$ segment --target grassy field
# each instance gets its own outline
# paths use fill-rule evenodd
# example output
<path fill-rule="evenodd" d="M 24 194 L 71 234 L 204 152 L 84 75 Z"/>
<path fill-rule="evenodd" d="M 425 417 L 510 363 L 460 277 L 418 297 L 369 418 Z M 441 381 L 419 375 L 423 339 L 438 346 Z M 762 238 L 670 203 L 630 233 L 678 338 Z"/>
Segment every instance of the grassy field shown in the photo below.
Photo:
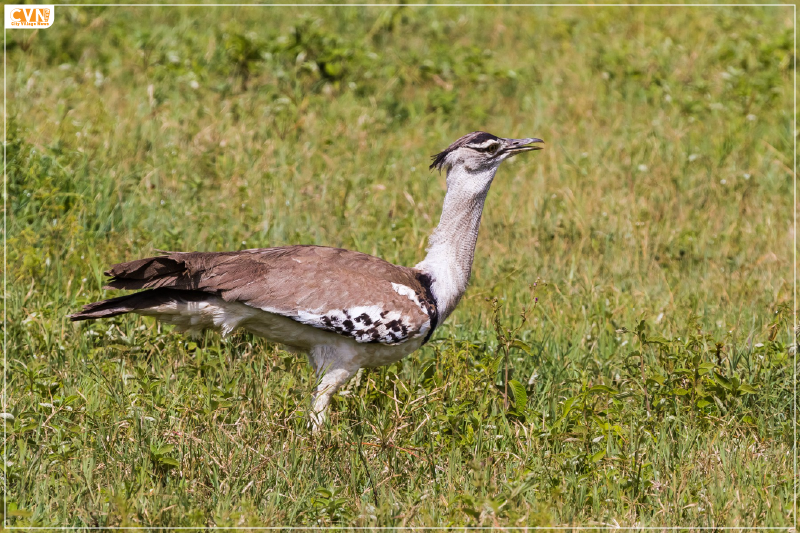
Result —
<path fill-rule="evenodd" d="M 6 521 L 14 525 L 254 526 L 259 525 L 381 526 L 462 525 L 794 526 L 793 503 L 793 206 L 792 149 L 793 20 L 791 8 L 606 7 L 468 8 L 57 8 L 51 29 L 7 31 L 8 147 L 5 438 Z M 499 171 L 486 206 L 470 289 L 459 308 L 425 348 L 393 366 L 364 372 L 334 399 L 330 429 L 313 438 L 306 414 L 313 378 L 306 360 L 247 335 L 193 341 L 147 319 L 128 316 L 92 323 L 70 323 L 65 315 L 105 296 L 102 271 L 110 264 L 167 250 L 217 251 L 302 243 L 348 247 L 411 266 L 421 259 L 444 198 L 444 177 L 428 171 L 429 157 L 463 134 L 480 128 L 505 137 L 541 136 L 546 150 L 507 162 Z"/>

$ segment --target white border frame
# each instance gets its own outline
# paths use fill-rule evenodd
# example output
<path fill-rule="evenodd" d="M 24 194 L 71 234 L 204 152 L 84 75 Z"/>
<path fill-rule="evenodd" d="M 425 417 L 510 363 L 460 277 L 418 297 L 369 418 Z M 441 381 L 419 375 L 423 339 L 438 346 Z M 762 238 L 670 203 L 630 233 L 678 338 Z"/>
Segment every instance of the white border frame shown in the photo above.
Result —
<path fill-rule="evenodd" d="M 644 3 L 640 4 L 620 3 L 581 4 L 577 3 L 514 3 L 508 4 L 464 3 L 422 4 L 370 3 L 337 4 L 305 3 L 246 4 L 238 3 L 216 3 L 208 4 L 186 3 L 119 3 L 115 4 L 100 3 L 96 4 L 55 4 L 55 7 L 307 7 L 395 7 L 401 5 L 408 8 L 421 7 L 579 7 L 601 8 L 610 7 L 669 7 L 680 8 L 703 7 L 792 7 L 794 23 L 793 30 L 794 45 L 793 66 L 794 82 L 793 105 L 793 166 L 792 170 L 794 203 L 793 211 L 793 323 L 790 332 L 794 347 L 793 409 L 793 470 L 794 480 L 793 515 L 797 521 L 798 456 L 797 445 L 797 371 L 798 329 L 797 254 L 797 93 L 797 4 L 780 4 L 737 3 L 721 4 L 705 3 L 695 4 Z M 3 296 L 3 375 L 2 410 L 7 413 L 7 308 L 7 202 L 8 198 L 6 165 L 7 161 L 7 29 L 3 30 L 3 70 L 4 74 L 3 95 Z M 685 530 L 783 530 L 796 531 L 795 527 L 749 527 L 741 526 L 719 527 L 653 526 L 649 527 L 593 526 L 509 526 L 500 529 L 519 530 Z M 396 527 L 358 527 L 332 528 L 307 526 L 223 527 L 179 527 L 158 527 L 167 530 L 200 530 L 207 529 L 230 530 L 306 530 L 327 529 L 360 530 L 395 530 L 399 529 L 418 530 L 494 530 L 496 527 L 446 527 L 442 526 Z M 147 526 L 94 527 L 42 527 L 10 526 L 6 525 L 7 509 L 7 476 L 3 475 L 3 529 L 16 530 L 127 530 L 152 529 Z M 3 469 L 7 462 L 7 449 L 4 445 L 3 456 Z M 3 436 L 7 442 L 7 429 L 4 423 Z"/>

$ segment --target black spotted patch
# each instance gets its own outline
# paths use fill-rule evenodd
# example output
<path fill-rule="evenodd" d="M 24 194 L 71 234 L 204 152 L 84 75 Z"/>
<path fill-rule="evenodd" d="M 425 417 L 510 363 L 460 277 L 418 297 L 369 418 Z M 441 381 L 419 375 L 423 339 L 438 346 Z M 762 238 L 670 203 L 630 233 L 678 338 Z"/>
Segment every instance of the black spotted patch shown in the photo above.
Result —
<path fill-rule="evenodd" d="M 342 309 L 332 310 L 322 314 L 303 312 L 295 319 L 302 323 L 354 338 L 357 342 L 366 343 L 397 344 L 428 333 L 428 323 L 418 331 L 399 311 L 386 311 L 374 306 L 363 306 L 350 309 Z"/>

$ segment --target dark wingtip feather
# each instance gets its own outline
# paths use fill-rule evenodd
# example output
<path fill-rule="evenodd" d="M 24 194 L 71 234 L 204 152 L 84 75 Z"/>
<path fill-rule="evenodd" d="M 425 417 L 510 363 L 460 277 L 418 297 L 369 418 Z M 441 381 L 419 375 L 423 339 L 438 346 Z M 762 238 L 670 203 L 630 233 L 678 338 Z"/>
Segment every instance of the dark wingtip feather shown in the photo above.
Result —
<path fill-rule="evenodd" d="M 126 306 L 126 301 L 137 295 L 129 295 L 116 298 L 105 300 L 84 305 L 82 311 L 69 315 L 68 318 L 72 321 L 79 321 L 112 317 L 129 312 L 133 308 L 128 304 Z"/>
<path fill-rule="evenodd" d="M 165 303 L 176 300 L 185 301 L 203 301 L 208 295 L 191 291 L 184 291 L 168 289 L 152 289 L 136 293 L 91 303 L 83 306 L 83 310 L 67 316 L 72 321 L 77 321 L 107 318 L 139 310 L 156 307 Z"/>
<path fill-rule="evenodd" d="M 68 316 L 69 320 L 73 322 L 111 317 L 117 315 L 115 314 L 106 314 L 102 315 L 80 312 Z M 123 313 L 116 313 L 121 314 Z"/>
<path fill-rule="evenodd" d="M 172 285 L 185 274 L 186 266 L 181 255 L 191 255 L 175 253 L 169 256 L 160 256 L 141 259 L 113 265 L 104 274 L 112 279 L 107 281 L 106 289 L 124 289 L 131 290 L 149 288 L 157 288 Z"/>

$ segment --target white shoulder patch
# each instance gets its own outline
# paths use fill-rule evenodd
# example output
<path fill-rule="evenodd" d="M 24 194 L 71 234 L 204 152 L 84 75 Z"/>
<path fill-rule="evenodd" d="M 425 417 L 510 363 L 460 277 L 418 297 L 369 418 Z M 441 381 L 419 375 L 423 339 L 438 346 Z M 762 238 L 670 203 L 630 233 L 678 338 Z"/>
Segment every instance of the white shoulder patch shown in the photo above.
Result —
<path fill-rule="evenodd" d="M 417 295 L 416 291 L 407 286 L 399 284 L 393 283 L 392 284 L 393 289 L 399 294 L 405 296 L 413 302 L 427 315 L 427 311 L 421 304 Z"/>

